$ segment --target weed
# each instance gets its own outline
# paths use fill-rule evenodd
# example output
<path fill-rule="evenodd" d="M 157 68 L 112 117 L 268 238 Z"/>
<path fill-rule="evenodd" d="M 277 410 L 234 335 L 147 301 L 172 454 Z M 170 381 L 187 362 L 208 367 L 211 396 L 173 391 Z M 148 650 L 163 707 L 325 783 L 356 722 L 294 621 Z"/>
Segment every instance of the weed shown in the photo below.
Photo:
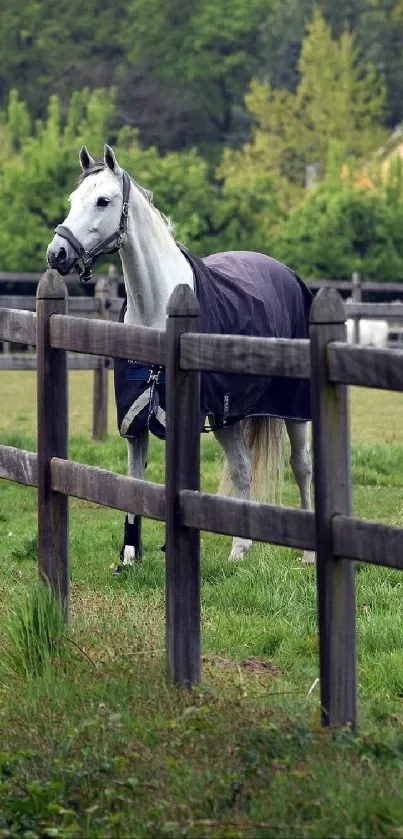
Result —
<path fill-rule="evenodd" d="M 48 666 L 65 656 L 66 648 L 64 637 L 64 617 L 60 602 L 54 595 L 50 586 L 42 582 L 38 582 L 25 596 L 21 602 L 13 607 L 3 627 L 2 658 L 0 665 L 0 677 L 7 681 L 11 678 L 20 677 L 29 678 L 41 675 Z"/>

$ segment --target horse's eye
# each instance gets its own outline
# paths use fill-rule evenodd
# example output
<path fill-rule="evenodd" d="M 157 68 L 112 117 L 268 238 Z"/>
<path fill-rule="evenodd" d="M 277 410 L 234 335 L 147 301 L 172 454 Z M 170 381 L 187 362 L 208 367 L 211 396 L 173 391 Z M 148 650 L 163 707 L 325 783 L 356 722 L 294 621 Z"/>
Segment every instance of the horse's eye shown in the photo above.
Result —
<path fill-rule="evenodd" d="M 99 197 L 97 200 L 97 206 L 100 207 L 104 207 L 108 206 L 109 202 L 109 199 L 105 197 Z"/>

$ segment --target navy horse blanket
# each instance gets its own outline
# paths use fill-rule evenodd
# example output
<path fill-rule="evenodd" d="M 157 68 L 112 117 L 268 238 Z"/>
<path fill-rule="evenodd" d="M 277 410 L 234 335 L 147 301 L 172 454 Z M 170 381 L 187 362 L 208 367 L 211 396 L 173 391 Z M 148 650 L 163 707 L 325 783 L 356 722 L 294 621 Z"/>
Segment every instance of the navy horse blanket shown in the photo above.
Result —
<path fill-rule="evenodd" d="M 182 252 L 193 268 L 196 294 L 201 308 L 202 332 L 276 338 L 308 338 L 309 311 L 313 298 L 311 291 L 291 269 L 274 259 L 259 253 L 238 251 L 214 254 L 202 259 L 181 248 Z M 258 415 L 304 420 L 310 419 L 309 382 L 302 380 L 221 373 L 203 373 L 201 377 L 201 408 L 203 420 L 207 415 L 214 426 L 221 427 L 247 417 Z M 134 360 L 126 361 L 115 359 L 115 390 L 119 431 L 125 437 L 136 437 L 147 427 L 158 437 L 165 438 L 165 373 L 163 369 L 150 368 Z"/>

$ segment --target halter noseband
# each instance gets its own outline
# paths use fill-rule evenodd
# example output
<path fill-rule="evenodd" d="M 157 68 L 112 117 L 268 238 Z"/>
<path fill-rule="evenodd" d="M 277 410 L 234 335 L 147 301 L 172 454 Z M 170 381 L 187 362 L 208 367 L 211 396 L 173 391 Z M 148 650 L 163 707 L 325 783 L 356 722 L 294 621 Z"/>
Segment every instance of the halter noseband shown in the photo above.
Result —
<path fill-rule="evenodd" d="M 91 271 L 99 256 L 104 252 L 113 253 L 120 249 L 124 236 L 127 231 L 130 187 L 131 183 L 130 178 L 126 171 L 122 169 L 123 175 L 123 200 L 121 216 L 117 231 L 96 245 L 87 252 L 80 242 L 72 232 L 66 225 L 58 225 L 55 229 L 55 233 L 67 240 L 77 254 L 79 262 L 81 260 L 83 267 L 80 269 L 77 265 L 77 270 L 81 281 L 86 282 L 91 279 Z M 112 250 L 107 246 L 114 244 Z M 94 173 L 89 170 L 88 175 Z"/>

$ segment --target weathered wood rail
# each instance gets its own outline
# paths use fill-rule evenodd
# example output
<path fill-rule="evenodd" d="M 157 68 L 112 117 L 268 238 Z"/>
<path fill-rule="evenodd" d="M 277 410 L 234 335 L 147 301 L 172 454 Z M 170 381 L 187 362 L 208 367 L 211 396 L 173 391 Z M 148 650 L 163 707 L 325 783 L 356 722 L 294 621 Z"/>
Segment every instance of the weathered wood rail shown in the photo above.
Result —
<path fill-rule="evenodd" d="M 107 281 L 98 281 L 95 290 L 95 297 L 89 297 L 73 296 L 69 297 L 69 314 L 84 317 L 90 317 L 101 315 L 105 307 L 109 314 L 117 317 L 122 306 L 123 298 L 111 296 L 106 290 L 106 300 L 102 300 L 101 295 L 107 288 Z M 2 294 L 0 297 L 0 308 L 9 308 L 36 312 L 36 297 L 25 295 L 10 295 Z"/>
<path fill-rule="evenodd" d="M 349 429 L 348 384 L 403 390 L 403 352 L 346 345 L 345 340 L 345 309 L 335 289 L 324 289 L 317 295 L 311 311 L 310 340 L 279 340 L 200 334 L 198 303 L 189 288 L 179 285 L 169 302 L 166 332 L 101 321 L 81 320 L 66 314 L 66 289 L 58 275 L 49 271 L 43 276 L 37 291 L 37 314 L 0 308 L 0 338 L 38 345 L 38 454 L 0 445 L 0 477 L 38 488 L 39 568 L 62 599 L 68 615 L 68 496 L 74 496 L 118 509 L 166 521 L 166 625 L 168 676 L 175 683 L 189 686 L 200 679 L 200 529 L 316 551 L 322 717 L 324 725 L 357 724 L 354 559 L 403 570 L 403 529 L 352 517 Z M 315 512 L 216 496 L 200 491 L 199 408 L 199 372 L 212 370 L 257 375 L 310 378 L 314 448 Z M 167 487 L 69 461 L 67 455 L 67 353 L 80 352 L 107 357 L 134 358 L 167 367 Z"/>

